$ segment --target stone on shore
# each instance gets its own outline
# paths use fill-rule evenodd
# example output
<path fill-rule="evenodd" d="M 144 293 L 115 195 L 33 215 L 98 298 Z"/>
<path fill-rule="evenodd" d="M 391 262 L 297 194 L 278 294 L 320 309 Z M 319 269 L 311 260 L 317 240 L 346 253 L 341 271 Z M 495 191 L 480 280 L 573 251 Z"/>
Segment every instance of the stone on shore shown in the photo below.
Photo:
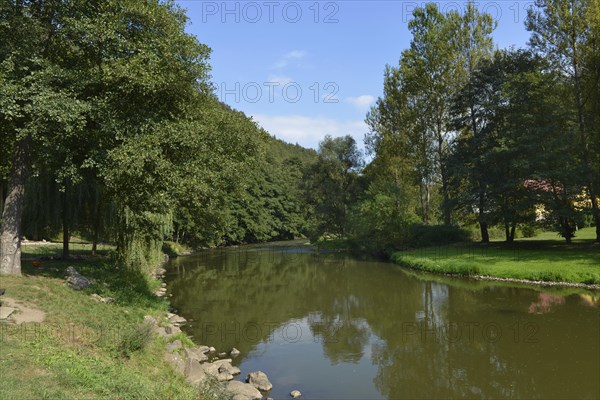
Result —
<path fill-rule="evenodd" d="M 242 399 L 261 400 L 262 396 L 261 392 L 253 386 L 249 384 L 238 381 L 231 381 L 227 383 L 226 389 L 227 393 L 234 398 L 238 399 Z"/>
<path fill-rule="evenodd" d="M 192 349 L 188 348 L 184 350 L 184 355 L 189 359 L 197 361 L 199 363 L 203 362 L 208 360 L 208 357 L 202 352 L 198 350 L 200 349 Z"/>
<path fill-rule="evenodd" d="M 290 394 L 291 397 L 294 398 L 300 398 L 302 396 L 301 392 L 297 390 L 293 390 Z"/>
<path fill-rule="evenodd" d="M 182 343 L 180 340 L 176 340 L 172 342 L 168 344 L 167 344 L 166 348 L 169 353 L 173 353 L 182 348 Z"/>
<path fill-rule="evenodd" d="M 173 366 L 174 370 L 182 374 L 185 374 L 185 361 L 176 353 L 170 354 L 172 353 L 166 353 L 163 358 Z"/>
<path fill-rule="evenodd" d="M 187 359 L 185 363 L 184 374 L 187 381 L 192 384 L 197 385 L 203 382 L 206 378 L 206 372 L 202 365 L 196 360 L 191 359 Z"/>
<path fill-rule="evenodd" d="M 258 389 L 262 391 L 268 391 L 272 389 L 272 385 L 267 376 L 264 372 L 260 371 L 255 371 L 247 375 L 246 382 L 252 385 Z"/>
<path fill-rule="evenodd" d="M 241 353 L 238 349 L 234 348 L 230 351 L 230 353 L 231 357 L 235 357 L 234 358 L 240 355 Z"/>

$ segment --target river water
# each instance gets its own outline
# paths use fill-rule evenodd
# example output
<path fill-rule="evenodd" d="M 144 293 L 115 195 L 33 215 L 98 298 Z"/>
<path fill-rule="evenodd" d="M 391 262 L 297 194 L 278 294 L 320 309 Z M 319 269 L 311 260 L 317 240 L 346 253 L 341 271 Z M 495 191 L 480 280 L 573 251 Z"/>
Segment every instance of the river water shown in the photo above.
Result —
<path fill-rule="evenodd" d="M 600 293 L 573 289 L 553 289 L 474 281 L 416 273 L 388 263 L 358 259 L 342 254 L 318 253 L 297 242 L 291 245 L 248 246 L 208 251 L 171 260 L 166 278 L 173 306 L 190 322 L 183 329 L 199 343 L 213 346 L 224 352 L 236 347 L 242 354 L 233 361 L 242 371 L 241 380 L 250 372 L 260 370 L 266 372 L 275 388 L 267 395 L 276 399 L 289 398 L 290 390 L 299 389 L 305 399 L 521 398 L 600 398 Z"/>

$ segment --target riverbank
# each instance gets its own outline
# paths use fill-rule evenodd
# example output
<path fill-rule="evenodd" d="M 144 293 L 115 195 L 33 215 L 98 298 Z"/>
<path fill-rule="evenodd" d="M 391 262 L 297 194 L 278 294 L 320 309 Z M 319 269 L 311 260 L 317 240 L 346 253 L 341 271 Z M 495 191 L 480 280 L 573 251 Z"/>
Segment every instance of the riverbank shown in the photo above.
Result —
<path fill-rule="evenodd" d="M 0 321 L 0 344 L 2 351 L 0 397 L 4 399 L 38 398 L 42 399 L 119 398 L 132 398 L 204 399 L 198 389 L 185 381 L 183 376 L 175 371 L 164 357 L 169 341 L 152 334 L 144 320 L 144 316 L 151 316 L 163 326 L 166 322 L 168 302 L 154 295 L 161 285 L 160 281 L 149 277 L 132 275 L 115 269 L 109 259 L 101 256 L 93 257 L 83 250 L 74 261 L 49 260 L 53 253 L 60 251 L 60 245 L 45 245 L 43 252 L 43 259 L 38 267 L 34 267 L 31 261 L 23 261 L 23 277 L 0 277 L 0 286 L 7 291 L 0 299 L 2 303 L 16 309 L 8 320 Z M 75 290 L 66 285 L 64 277 L 69 266 L 73 266 L 81 275 L 94 280 L 94 285 L 82 290 Z M 41 246 L 24 246 L 23 259 L 40 258 Z M 190 341 L 183 334 L 173 335 L 172 340 Z M 37 312 L 38 319 L 28 319 L 26 310 Z"/>
<path fill-rule="evenodd" d="M 511 244 L 496 242 L 488 244 L 468 243 L 429 247 L 396 252 L 391 255 L 392 261 L 404 267 L 428 272 L 469 277 L 474 279 L 545 285 L 579 287 L 591 289 L 600 289 L 600 246 L 593 243 L 593 239 L 589 238 L 592 227 L 579 231 L 579 238 L 569 245 L 559 240 L 551 239 L 545 234 L 537 238 L 519 240 Z"/>

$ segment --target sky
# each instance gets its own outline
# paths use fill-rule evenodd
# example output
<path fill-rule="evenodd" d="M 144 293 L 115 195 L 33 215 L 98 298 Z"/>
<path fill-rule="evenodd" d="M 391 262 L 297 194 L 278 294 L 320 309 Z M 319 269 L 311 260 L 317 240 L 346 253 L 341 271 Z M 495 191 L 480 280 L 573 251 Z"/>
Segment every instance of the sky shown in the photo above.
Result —
<path fill-rule="evenodd" d="M 325 135 L 337 136 L 352 135 L 361 148 L 367 128 L 364 121 L 368 109 L 383 92 L 383 75 L 386 64 L 397 65 L 402 51 L 409 46 L 411 36 L 408 30 L 408 22 L 415 7 L 425 5 L 423 1 L 372 1 L 356 0 L 334 1 L 221 1 L 177 0 L 178 4 L 185 9 L 190 20 L 186 30 L 211 48 L 212 79 L 219 99 L 250 116 L 272 135 L 285 141 L 316 149 Z M 493 34 L 497 48 L 525 47 L 530 36 L 523 26 L 527 7 L 531 7 L 532 1 L 475 1 L 480 10 L 490 13 L 499 25 Z M 456 10 L 464 11 L 467 0 L 436 2 L 442 11 Z"/>

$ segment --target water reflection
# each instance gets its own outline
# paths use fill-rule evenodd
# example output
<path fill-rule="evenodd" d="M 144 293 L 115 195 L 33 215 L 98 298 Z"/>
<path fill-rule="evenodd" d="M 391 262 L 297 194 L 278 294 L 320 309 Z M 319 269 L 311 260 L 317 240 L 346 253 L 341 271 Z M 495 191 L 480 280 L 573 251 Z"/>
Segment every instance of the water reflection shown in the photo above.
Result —
<path fill-rule="evenodd" d="M 540 293 L 538 296 L 538 301 L 532 302 L 528 309 L 528 313 L 539 314 L 543 314 L 547 313 L 551 311 L 553 307 L 564 304 L 565 300 L 563 296 L 558 296 L 547 293 Z"/>
<path fill-rule="evenodd" d="M 275 387 L 270 397 L 285 398 L 291 389 L 300 387 L 305 398 L 336 399 L 382 399 L 466 397 L 470 398 L 507 397 L 548 398 L 598 397 L 600 389 L 597 379 L 600 373 L 599 328 L 597 298 L 585 293 L 563 297 L 558 293 L 540 292 L 530 289 L 459 280 L 435 281 L 399 269 L 389 264 L 356 260 L 337 255 L 309 254 L 304 246 L 301 253 L 279 248 L 254 248 L 204 253 L 198 256 L 181 258 L 172 262 L 168 277 L 172 301 L 185 317 L 194 320 L 185 329 L 201 343 L 213 345 L 223 352 L 237 346 L 243 353 L 237 361 L 243 374 L 260 368 L 268 373 Z"/>

